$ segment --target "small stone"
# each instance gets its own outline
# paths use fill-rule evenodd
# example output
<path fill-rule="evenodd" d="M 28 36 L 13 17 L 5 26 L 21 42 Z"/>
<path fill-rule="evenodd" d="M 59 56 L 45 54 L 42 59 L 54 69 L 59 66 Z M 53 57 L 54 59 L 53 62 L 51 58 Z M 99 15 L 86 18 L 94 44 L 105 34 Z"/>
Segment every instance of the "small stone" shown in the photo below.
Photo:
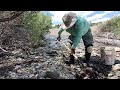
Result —
<path fill-rule="evenodd" d="M 31 66 L 35 67 L 38 66 L 38 63 L 31 63 Z"/>
<path fill-rule="evenodd" d="M 34 55 L 30 55 L 29 57 L 34 59 L 36 56 Z"/>
<path fill-rule="evenodd" d="M 21 52 L 21 49 L 17 50 L 11 52 L 14 54 L 16 54 Z"/>
<path fill-rule="evenodd" d="M 40 59 L 41 62 L 45 62 L 47 60 L 43 59 Z"/>
<path fill-rule="evenodd" d="M 117 71 L 116 74 L 119 78 L 120 76 L 120 71 Z"/>
<path fill-rule="evenodd" d="M 21 65 L 17 65 L 16 64 L 15 69 L 17 69 L 21 68 Z"/>
<path fill-rule="evenodd" d="M 35 68 L 32 68 L 32 71 L 35 72 Z"/>
<path fill-rule="evenodd" d="M 17 58 L 17 61 L 22 61 L 24 59 L 20 58 Z"/>
<path fill-rule="evenodd" d="M 41 67 L 39 66 L 34 67 L 37 69 Z"/>
<path fill-rule="evenodd" d="M 11 72 L 10 70 L 9 74 L 11 78 L 17 78 L 18 76 L 15 72 Z"/>
<path fill-rule="evenodd" d="M 55 71 L 51 72 L 52 71 L 46 71 L 45 75 L 44 76 L 46 79 L 48 77 L 52 79 L 59 79 L 60 77 L 59 73 Z"/>
<path fill-rule="evenodd" d="M 34 74 L 32 74 L 29 76 L 30 78 L 34 77 Z"/>
<path fill-rule="evenodd" d="M 17 70 L 17 73 L 22 73 L 22 71 L 21 70 Z"/>
<path fill-rule="evenodd" d="M 112 77 L 113 75 L 113 73 L 109 73 L 108 76 L 108 77 Z"/>
<path fill-rule="evenodd" d="M 120 64 L 117 64 L 113 66 L 112 69 L 113 71 L 120 70 Z"/>
<path fill-rule="evenodd" d="M 19 73 L 27 73 L 27 72 L 26 68 L 23 68 L 16 71 Z"/>
<path fill-rule="evenodd" d="M 38 75 L 38 74 L 36 74 L 35 76 L 37 79 Z"/>
<path fill-rule="evenodd" d="M 37 59 L 41 57 L 39 56 L 34 57 Z"/>
<path fill-rule="evenodd" d="M 109 79 L 118 79 L 118 77 L 116 76 L 112 76 L 114 77 L 110 77 Z"/>

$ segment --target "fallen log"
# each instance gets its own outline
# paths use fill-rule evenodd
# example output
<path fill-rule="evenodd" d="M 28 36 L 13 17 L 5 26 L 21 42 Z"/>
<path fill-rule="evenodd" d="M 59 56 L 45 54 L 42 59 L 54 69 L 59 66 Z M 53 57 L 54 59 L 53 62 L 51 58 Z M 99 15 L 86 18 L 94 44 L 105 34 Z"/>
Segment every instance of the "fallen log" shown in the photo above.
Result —
<path fill-rule="evenodd" d="M 100 43 L 101 43 L 109 45 L 118 46 L 119 48 L 120 44 L 120 40 L 111 39 L 105 38 L 95 38 L 94 41 Z"/>
<path fill-rule="evenodd" d="M 120 47 L 114 47 L 115 51 L 116 52 L 120 52 Z M 93 48 L 93 50 L 98 51 L 100 51 L 100 48 Z M 111 46 L 111 48 L 112 48 L 112 47 Z"/>

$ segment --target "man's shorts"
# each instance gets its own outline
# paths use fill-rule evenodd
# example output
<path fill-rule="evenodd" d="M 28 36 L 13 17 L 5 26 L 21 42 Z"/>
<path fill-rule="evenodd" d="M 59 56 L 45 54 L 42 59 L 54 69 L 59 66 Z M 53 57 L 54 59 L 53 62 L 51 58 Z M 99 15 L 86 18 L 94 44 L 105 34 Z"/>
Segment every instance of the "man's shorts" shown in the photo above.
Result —
<path fill-rule="evenodd" d="M 93 41 L 94 43 L 93 38 L 93 36 L 91 32 L 91 29 L 89 29 L 87 33 L 83 36 L 82 37 L 83 42 L 85 46 L 86 47 L 91 45 L 92 47 L 93 45 Z M 74 37 L 75 36 L 70 35 L 68 39 L 71 39 L 69 40 L 73 41 Z"/>

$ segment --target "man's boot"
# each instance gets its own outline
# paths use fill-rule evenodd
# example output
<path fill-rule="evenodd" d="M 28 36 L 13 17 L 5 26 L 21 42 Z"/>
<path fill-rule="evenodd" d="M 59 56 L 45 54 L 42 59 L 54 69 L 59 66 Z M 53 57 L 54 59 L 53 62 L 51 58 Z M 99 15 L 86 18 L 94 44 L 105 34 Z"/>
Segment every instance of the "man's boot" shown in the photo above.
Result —
<path fill-rule="evenodd" d="M 91 53 L 85 52 L 85 61 L 83 62 L 88 63 L 89 63 L 91 55 Z"/>
<path fill-rule="evenodd" d="M 91 45 L 87 46 L 85 48 L 85 63 L 89 63 L 91 56 L 91 54 L 93 46 Z"/>

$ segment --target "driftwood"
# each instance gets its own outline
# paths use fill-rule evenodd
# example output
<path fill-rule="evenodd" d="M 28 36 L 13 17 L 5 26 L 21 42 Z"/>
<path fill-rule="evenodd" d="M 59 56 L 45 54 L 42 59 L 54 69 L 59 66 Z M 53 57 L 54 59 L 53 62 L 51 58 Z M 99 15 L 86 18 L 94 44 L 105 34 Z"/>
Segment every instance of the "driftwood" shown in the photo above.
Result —
<path fill-rule="evenodd" d="M 97 38 L 93 40 L 96 42 L 101 43 L 109 45 L 118 46 L 120 46 L 120 40 L 111 39 L 105 38 Z"/>
<path fill-rule="evenodd" d="M 13 55 L 14 54 L 5 50 L 1 47 L 0 48 L 0 57 L 9 56 L 9 55 Z"/>
<path fill-rule="evenodd" d="M 0 22 L 3 22 L 10 21 L 18 17 L 24 12 L 26 11 L 17 11 L 15 12 L 14 13 L 12 16 L 5 18 L 0 19 Z"/>
<path fill-rule="evenodd" d="M 4 52 L 9 52 L 5 50 L 4 50 L 1 46 L 0 49 L 1 50 Z"/>

